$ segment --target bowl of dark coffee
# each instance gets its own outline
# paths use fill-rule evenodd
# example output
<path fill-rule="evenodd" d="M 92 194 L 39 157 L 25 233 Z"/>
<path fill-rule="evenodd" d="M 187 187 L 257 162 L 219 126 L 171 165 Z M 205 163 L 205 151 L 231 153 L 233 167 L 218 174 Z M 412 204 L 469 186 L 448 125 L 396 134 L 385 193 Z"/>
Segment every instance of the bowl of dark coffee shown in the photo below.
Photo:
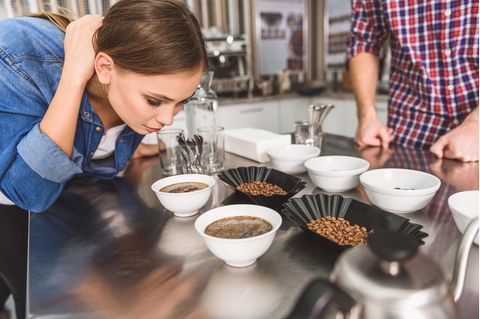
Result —
<path fill-rule="evenodd" d="M 197 218 L 195 225 L 196 231 L 201 235 L 210 251 L 217 257 L 225 261 L 226 264 L 235 267 L 245 267 L 252 264 L 269 249 L 282 222 L 281 216 L 274 210 L 263 206 L 253 205 L 227 205 L 207 211 Z"/>
<path fill-rule="evenodd" d="M 172 176 L 161 179 L 152 184 L 151 188 L 155 193 L 161 204 L 175 215 L 179 217 L 188 217 L 196 214 L 200 208 L 206 204 L 211 195 L 212 189 L 215 184 L 215 179 L 211 176 L 199 174 L 182 174 L 180 175 Z"/>

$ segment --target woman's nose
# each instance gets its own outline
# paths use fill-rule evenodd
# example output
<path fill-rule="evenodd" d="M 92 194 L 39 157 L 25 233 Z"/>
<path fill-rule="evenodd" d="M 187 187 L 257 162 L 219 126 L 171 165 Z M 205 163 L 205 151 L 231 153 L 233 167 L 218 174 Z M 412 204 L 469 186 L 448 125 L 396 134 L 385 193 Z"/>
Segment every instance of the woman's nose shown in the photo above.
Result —
<path fill-rule="evenodd" d="M 158 113 L 155 118 L 157 122 L 163 125 L 164 126 L 168 126 L 172 124 L 174 115 L 175 105 L 168 105 L 168 107 L 160 108 L 159 109 Z"/>

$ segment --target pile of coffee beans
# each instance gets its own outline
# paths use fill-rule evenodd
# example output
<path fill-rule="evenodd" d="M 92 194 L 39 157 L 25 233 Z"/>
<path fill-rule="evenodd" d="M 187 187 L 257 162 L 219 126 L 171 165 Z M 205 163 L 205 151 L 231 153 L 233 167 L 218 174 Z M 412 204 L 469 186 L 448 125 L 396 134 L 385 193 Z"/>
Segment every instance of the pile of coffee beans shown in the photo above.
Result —
<path fill-rule="evenodd" d="M 326 238 L 342 246 L 351 246 L 362 245 L 366 243 L 366 239 L 368 235 L 368 230 L 364 227 L 354 224 L 353 225 L 348 221 L 343 218 L 337 218 L 332 216 L 328 216 L 320 219 L 310 221 L 307 225 L 309 229 Z"/>
<path fill-rule="evenodd" d="M 259 181 L 251 181 L 253 182 L 244 183 L 240 184 L 236 189 L 242 192 L 248 193 L 254 196 L 262 195 L 268 197 L 276 195 L 287 195 L 288 193 L 278 186 L 270 183 Z"/>

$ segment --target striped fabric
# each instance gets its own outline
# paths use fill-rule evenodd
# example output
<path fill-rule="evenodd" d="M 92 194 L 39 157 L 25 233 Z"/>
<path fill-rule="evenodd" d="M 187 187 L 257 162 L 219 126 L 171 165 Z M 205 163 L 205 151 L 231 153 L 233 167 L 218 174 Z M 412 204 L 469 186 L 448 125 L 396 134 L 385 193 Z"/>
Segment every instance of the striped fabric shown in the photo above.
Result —
<path fill-rule="evenodd" d="M 443 135 L 460 124 L 464 119 L 479 103 L 479 51 L 478 0 L 393 0 L 389 1 L 375 0 L 352 0 L 352 19 L 351 34 L 349 39 L 348 58 L 352 57 L 362 52 L 378 53 L 386 39 L 390 39 L 390 47 L 392 55 L 389 88 L 389 111 L 388 124 L 394 131 L 396 143 L 402 146 L 416 148 L 427 148 Z"/>

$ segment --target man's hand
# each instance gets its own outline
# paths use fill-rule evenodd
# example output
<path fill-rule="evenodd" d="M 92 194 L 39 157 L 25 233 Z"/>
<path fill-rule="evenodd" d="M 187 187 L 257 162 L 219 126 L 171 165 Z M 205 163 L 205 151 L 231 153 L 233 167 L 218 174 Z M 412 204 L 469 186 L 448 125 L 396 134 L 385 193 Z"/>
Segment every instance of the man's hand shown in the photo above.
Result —
<path fill-rule="evenodd" d="M 388 148 L 389 143 L 393 140 L 393 130 L 384 126 L 379 120 L 375 114 L 360 119 L 357 129 L 355 138 L 355 142 L 361 147 L 368 146 L 380 146 L 384 148 Z"/>
<path fill-rule="evenodd" d="M 478 108 L 473 112 L 472 116 L 467 117 L 462 124 L 441 137 L 431 146 L 430 151 L 439 158 L 446 158 L 455 159 L 464 162 L 475 162 L 479 160 L 479 131 Z"/>

